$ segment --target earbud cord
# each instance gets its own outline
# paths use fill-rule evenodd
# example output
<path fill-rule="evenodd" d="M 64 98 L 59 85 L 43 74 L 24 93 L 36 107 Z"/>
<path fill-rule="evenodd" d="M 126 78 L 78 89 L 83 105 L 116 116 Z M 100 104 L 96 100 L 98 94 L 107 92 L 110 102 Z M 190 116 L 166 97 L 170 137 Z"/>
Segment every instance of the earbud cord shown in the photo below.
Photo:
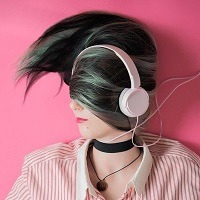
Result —
<path fill-rule="evenodd" d="M 139 121 L 138 117 L 136 117 L 136 123 L 133 129 L 130 130 L 108 141 L 104 142 L 105 143 L 109 143 L 117 139 L 122 137 L 132 131 L 133 131 L 132 136 L 132 142 L 135 146 L 140 147 L 144 147 L 142 146 L 135 145 L 133 141 L 134 135 L 136 128 L 140 127 L 142 125 L 148 121 L 148 120 L 154 116 L 157 111 L 158 111 L 159 115 L 160 123 L 160 132 L 159 137 L 154 143 L 146 145 L 146 146 L 150 146 L 154 145 L 161 139 L 162 133 L 162 121 L 160 111 L 160 109 L 162 106 L 175 91 L 176 90 L 181 86 L 193 80 L 199 76 L 200 74 L 200 72 L 199 72 L 194 76 L 186 77 L 176 78 L 172 78 L 168 79 L 159 85 L 156 92 L 155 96 L 156 104 L 157 109 L 144 121 L 138 125 L 138 121 Z M 182 83 L 181 83 L 174 88 L 161 104 L 158 107 L 157 95 L 158 91 L 162 85 L 168 82 L 173 80 L 188 79 L 189 77 L 189 80 L 185 81 Z"/>

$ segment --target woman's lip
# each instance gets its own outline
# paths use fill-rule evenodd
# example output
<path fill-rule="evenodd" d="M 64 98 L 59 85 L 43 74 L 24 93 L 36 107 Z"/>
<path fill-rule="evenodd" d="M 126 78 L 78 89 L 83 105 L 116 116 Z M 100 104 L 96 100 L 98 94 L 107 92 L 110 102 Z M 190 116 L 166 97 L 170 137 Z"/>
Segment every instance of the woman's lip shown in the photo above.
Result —
<path fill-rule="evenodd" d="M 77 123 L 81 123 L 87 121 L 88 119 L 81 118 L 77 117 L 76 120 Z"/>

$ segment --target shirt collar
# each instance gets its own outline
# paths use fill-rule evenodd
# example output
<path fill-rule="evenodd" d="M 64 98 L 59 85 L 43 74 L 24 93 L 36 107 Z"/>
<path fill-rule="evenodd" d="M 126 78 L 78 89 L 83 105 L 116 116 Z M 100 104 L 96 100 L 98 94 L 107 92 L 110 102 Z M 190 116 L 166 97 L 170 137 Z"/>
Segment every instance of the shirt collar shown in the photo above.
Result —
<path fill-rule="evenodd" d="M 77 168 L 76 185 L 76 198 L 77 200 L 81 200 L 85 199 L 86 195 L 86 191 L 89 187 L 89 190 L 90 194 L 96 197 L 96 194 L 95 189 L 92 184 L 89 177 L 89 174 L 87 166 L 87 153 L 89 145 L 91 141 L 92 140 L 86 140 L 85 142 L 80 148 L 78 152 L 77 161 Z"/>
<path fill-rule="evenodd" d="M 90 144 L 92 140 L 86 140 L 84 144 L 80 147 L 77 158 L 77 167 L 76 188 L 76 198 L 77 200 L 81 200 L 85 199 L 87 189 L 89 189 L 89 192 L 92 196 L 97 197 L 96 189 L 95 189 L 90 180 L 87 165 L 87 153 L 89 145 Z M 140 165 L 128 184 L 127 183 L 126 190 L 134 185 L 134 187 L 138 196 L 141 197 L 142 191 L 143 191 L 152 167 L 152 157 L 147 146 L 140 136 L 139 135 L 135 135 L 135 140 L 134 142 L 138 145 L 144 146 L 143 149 L 143 156 L 142 161 Z"/>
<path fill-rule="evenodd" d="M 153 161 L 152 156 L 148 148 L 148 147 L 143 140 L 139 135 L 136 135 L 134 142 L 137 144 L 135 145 L 141 146 L 139 145 L 143 146 L 143 156 L 142 161 L 140 165 L 137 170 L 133 176 L 131 180 L 127 185 L 126 190 L 132 186 L 133 183 L 135 189 L 138 196 L 141 197 L 143 191 L 145 187 L 145 185 L 148 179 L 148 177 L 150 173 L 152 166 Z"/>

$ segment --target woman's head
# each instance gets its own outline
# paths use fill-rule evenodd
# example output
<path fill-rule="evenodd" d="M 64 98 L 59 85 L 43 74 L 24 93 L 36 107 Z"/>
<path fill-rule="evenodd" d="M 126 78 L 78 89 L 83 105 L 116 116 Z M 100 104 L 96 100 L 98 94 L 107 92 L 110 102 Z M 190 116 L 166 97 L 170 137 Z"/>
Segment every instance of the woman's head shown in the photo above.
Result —
<path fill-rule="evenodd" d="M 71 98 L 80 102 L 84 105 L 94 114 L 109 125 L 119 130 L 129 130 L 131 126 L 130 123 L 134 124 L 135 118 L 129 118 L 122 113 L 119 108 L 119 95 L 124 88 L 130 88 L 130 79 L 126 68 L 121 60 L 117 57 L 115 53 L 107 49 L 101 48 L 96 48 L 79 57 L 77 64 L 71 77 L 71 72 L 73 65 L 75 59 L 80 52 L 91 45 L 106 44 L 113 45 L 125 51 L 131 57 L 135 64 L 139 73 L 141 81 L 141 85 L 147 92 L 151 92 L 156 86 L 154 75 L 157 58 L 157 53 L 154 41 L 152 38 L 140 23 L 134 20 L 118 15 L 100 12 L 87 12 L 67 18 L 51 27 L 34 43 L 27 54 L 22 61 L 20 72 L 21 77 L 27 76 L 28 80 L 26 95 L 30 88 L 37 79 L 49 72 L 58 72 L 65 83 L 69 85 L 70 93 Z M 148 115 L 148 111 L 139 119 L 142 120 Z"/>

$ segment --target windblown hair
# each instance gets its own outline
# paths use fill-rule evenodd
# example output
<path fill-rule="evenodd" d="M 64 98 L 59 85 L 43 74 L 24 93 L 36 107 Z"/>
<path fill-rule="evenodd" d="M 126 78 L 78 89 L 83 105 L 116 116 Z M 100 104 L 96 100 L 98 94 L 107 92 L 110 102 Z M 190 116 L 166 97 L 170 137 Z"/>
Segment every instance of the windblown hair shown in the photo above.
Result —
<path fill-rule="evenodd" d="M 157 52 L 155 42 L 148 32 L 140 22 L 123 16 L 104 12 L 85 12 L 65 19 L 47 29 L 39 39 L 33 43 L 26 54 L 21 61 L 19 71 L 18 69 L 19 80 L 25 77 L 27 78 L 27 87 L 25 93 L 26 96 L 32 85 L 41 77 L 50 72 L 55 72 L 59 74 L 61 78 L 61 86 L 64 81 L 69 86 L 70 92 L 70 97 L 82 103 L 92 112 L 98 117 L 108 124 L 120 130 L 129 130 L 131 126 L 135 123 L 135 119 L 126 117 L 120 110 L 119 105 L 119 95 L 124 88 L 131 88 L 130 79 L 126 68 L 120 59 L 110 50 L 102 48 L 96 48 L 96 50 L 89 51 L 79 58 L 72 75 L 72 69 L 74 61 L 78 54 L 84 49 L 93 45 L 104 44 L 108 44 L 116 46 L 128 53 L 133 60 L 138 70 L 141 81 L 141 85 L 145 90 L 149 92 L 153 91 L 156 85 L 154 76 L 157 60 Z M 148 116 L 149 110 L 139 119 L 143 120 Z"/>

